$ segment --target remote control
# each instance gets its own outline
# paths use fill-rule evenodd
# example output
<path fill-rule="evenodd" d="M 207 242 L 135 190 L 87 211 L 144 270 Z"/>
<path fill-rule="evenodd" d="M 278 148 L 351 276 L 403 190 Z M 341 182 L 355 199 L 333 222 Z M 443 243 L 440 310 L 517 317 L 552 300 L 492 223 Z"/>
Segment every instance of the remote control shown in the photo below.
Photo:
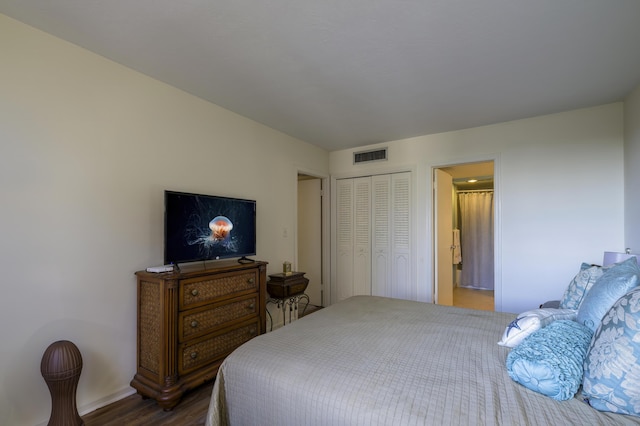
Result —
<path fill-rule="evenodd" d="M 173 265 L 162 265 L 164 266 L 149 267 L 145 270 L 148 272 L 156 273 L 171 272 L 175 269 Z"/>

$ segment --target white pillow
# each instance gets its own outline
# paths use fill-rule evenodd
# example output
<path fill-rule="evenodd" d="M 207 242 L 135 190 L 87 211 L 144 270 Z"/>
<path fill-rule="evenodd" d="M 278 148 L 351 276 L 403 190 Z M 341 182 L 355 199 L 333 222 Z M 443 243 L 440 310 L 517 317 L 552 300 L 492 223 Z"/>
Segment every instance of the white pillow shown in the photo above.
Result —
<path fill-rule="evenodd" d="M 521 343 L 527 336 L 557 320 L 576 320 L 577 310 L 569 309 L 541 308 L 524 312 L 518 315 L 506 328 L 498 345 L 509 347 L 514 347 Z"/>

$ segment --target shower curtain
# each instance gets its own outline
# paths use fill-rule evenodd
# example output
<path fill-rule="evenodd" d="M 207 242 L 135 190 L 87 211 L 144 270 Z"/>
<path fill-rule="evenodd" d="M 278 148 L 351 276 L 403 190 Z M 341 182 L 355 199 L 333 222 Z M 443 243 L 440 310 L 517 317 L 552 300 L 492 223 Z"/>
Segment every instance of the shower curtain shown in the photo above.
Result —
<path fill-rule="evenodd" d="M 459 192 L 458 196 L 461 219 L 461 236 L 462 268 L 459 285 L 463 287 L 488 290 L 494 290 L 494 251 L 493 236 L 494 224 L 493 191 L 482 191 L 478 192 Z"/>

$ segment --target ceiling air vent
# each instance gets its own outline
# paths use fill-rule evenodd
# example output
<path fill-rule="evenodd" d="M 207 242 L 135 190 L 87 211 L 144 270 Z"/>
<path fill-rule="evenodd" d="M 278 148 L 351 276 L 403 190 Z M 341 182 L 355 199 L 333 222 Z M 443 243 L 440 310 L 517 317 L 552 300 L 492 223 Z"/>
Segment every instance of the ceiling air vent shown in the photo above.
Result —
<path fill-rule="evenodd" d="M 374 150 L 358 152 L 354 153 L 354 164 L 366 162 L 376 161 L 387 160 L 387 147 L 382 149 Z"/>

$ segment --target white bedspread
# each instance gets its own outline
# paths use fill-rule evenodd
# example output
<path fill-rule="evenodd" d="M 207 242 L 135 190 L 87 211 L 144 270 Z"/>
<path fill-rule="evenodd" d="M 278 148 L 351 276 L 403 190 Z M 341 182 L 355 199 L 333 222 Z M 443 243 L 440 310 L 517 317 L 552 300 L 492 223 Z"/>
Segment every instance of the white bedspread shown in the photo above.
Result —
<path fill-rule="evenodd" d="M 595 425 L 640 424 L 640 419 L 596 411 L 577 398 L 559 402 L 526 389 L 511 380 L 506 371 L 505 362 L 509 349 L 495 344 L 514 315 L 447 307 L 408 301 L 367 296 L 357 296 L 323 309 L 275 331 L 252 339 L 233 352 L 222 364 L 214 385 L 206 425 L 217 425 L 405 425 Z"/>

